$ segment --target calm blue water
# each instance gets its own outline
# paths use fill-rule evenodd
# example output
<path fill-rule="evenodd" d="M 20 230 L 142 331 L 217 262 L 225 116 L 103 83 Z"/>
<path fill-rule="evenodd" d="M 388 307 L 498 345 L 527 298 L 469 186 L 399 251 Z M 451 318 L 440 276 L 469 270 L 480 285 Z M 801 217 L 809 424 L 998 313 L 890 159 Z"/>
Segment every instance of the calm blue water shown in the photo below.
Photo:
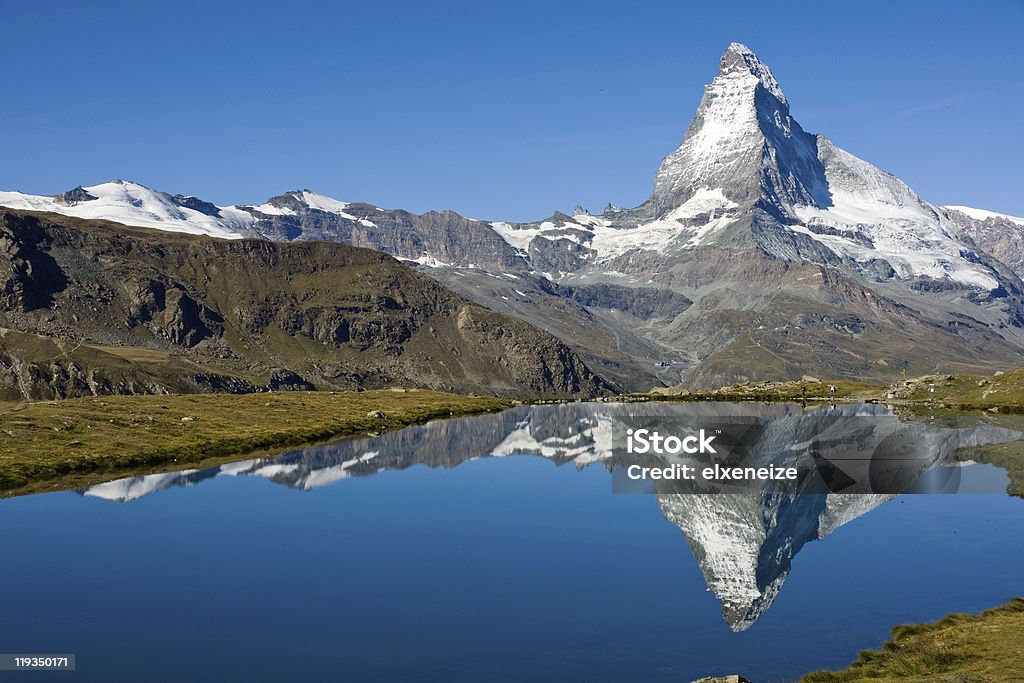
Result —
<path fill-rule="evenodd" d="M 934 619 L 952 611 L 978 611 L 1024 594 L 1024 501 L 1001 495 L 906 495 L 881 505 L 800 550 L 779 596 L 747 632 L 731 630 L 680 529 L 665 519 L 654 495 L 612 495 L 608 470 L 599 464 L 582 467 L 524 455 L 468 460 L 448 469 L 417 465 L 339 480 L 319 488 L 291 488 L 267 476 L 211 476 L 122 502 L 70 492 L 0 500 L 0 577 L 3 589 L 0 652 L 74 652 L 79 670 L 60 674 L 0 674 L 1 680 L 150 681 L 296 680 L 467 681 L 685 681 L 708 674 L 742 673 L 757 682 L 789 680 L 813 668 L 846 666 L 860 649 L 877 646 L 895 623 Z M 292 455 L 306 463 L 331 458 L 328 446 Z M 416 447 L 429 449 L 431 433 L 419 433 Z"/>

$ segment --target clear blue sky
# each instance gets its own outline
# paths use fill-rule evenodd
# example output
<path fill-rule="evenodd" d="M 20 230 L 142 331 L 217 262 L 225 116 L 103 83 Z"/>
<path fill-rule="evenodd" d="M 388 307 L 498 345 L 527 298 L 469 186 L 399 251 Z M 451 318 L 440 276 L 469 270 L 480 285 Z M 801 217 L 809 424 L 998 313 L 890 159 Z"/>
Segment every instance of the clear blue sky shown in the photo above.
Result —
<path fill-rule="evenodd" d="M 1024 216 L 1024 50 L 1024 0 L 983 2 L 716 3 L 492 2 L 290 2 L 0 2 L 4 28 L 0 56 L 5 82 L 0 103 L 0 188 L 44 194 L 123 177 L 174 193 L 193 194 L 220 204 L 259 202 L 282 191 L 307 187 L 340 199 L 415 210 L 452 208 L 475 218 L 534 220 L 581 203 L 594 211 L 608 202 L 635 206 L 648 196 L 659 160 L 677 145 L 728 42 L 745 42 L 772 67 L 805 130 L 825 133 L 842 147 L 900 176 L 931 202 L 966 204 Z"/>

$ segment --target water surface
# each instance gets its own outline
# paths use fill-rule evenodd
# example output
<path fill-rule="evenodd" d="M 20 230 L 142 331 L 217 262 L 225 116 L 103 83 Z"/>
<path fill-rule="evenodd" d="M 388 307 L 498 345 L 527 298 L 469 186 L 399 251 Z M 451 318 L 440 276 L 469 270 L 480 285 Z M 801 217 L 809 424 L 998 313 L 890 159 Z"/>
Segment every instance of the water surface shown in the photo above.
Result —
<path fill-rule="evenodd" d="M 935 619 L 949 612 L 982 610 L 1024 593 L 1023 501 L 1002 495 L 810 495 L 782 498 L 760 495 L 613 495 L 609 418 L 637 406 L 579 404 L 514 409 L 498 415 L 452 420 L 205 470 L 125 479 L 79 491 L 0 500 L 1 576 L 6 587 L 0 638 L 3 652 L 75 652 L 78 670 L 51 679 L 87 681 L 350 680 L 623 680 L 686 681 L 707 674 L 742 673 L 759 682 L 789 680 L 813 668 L 846 666 L 861 648 L 877 646 L 896 623 Z M 674 415 L 751 415 L 796 428 L 822 415 L 793 406 L 681 405 L 657 407 Z M 936 453 L 948 439 L 1004 440 L 1003 433 L 923 425 L 917 443 Z M 959 469 L 960 489 L 991 490 L 1005 486 L 1005 474 L 989 465 Z M 894 420 L 877 407 L 847 407 L 842 410 Z"/>

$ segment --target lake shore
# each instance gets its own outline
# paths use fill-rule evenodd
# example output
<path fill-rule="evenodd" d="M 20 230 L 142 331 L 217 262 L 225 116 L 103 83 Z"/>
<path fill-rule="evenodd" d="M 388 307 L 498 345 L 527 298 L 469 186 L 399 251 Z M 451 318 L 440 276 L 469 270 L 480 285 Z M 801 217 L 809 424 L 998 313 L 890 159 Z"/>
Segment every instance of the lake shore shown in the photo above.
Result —
<path fill-rule="evenodd" d="M 946 681 L 968 683 L 993 683 L 1024 679 L 1024 650 L 1020 646 L 1021 635 L 1024 631 L 1024 598 L 1015 598 L 1005 605 L 977 614 L 951 614 L 936 622 L 895 626 L 891 632 L 891 638 L 877 650 L 863 650 L 849 668 L 837 671 L 818 671 L 807 674 L 799 679 L 799 683 L 857 683 L 870 681 L 874 683 Z"/>
<path fill-rule="evenodd" d="M 867 402 L 929 410 L 944 410 L 966 412 L 978 410 L 1006 414 L 1024 414 L 1024 368 L 988 375 L 958 374 L 936 374 L 905 378 L 891 385 L 881 385 L 845 380 L 810 378 L 795 380 L 773 380 L 744 382 L 705 390 L 689 390 L 678 387 L 666 387 L 629 395 L 637 400 L 678 401 L 725 401 L 804 402 L 811 404 L 833 401 L 842 402 Z M 830 386 L 835 386 L 835 392 L 831 393 Z"/>
<path fill-rule="evenodd" d="M 276 392 L 238 395 L 218 394 L 137 396 L 110 396 L 0 404 L 0 498 L 75 488 L 122 476 L 236 460 L 257 454 L 357 434 L 374 434 L 436 419 L 496 412 L 513 406 L 512 401 L 490 397 L 469 397 L 430 391 L 404 390 L 385 390 L 361 392 Z"/>
<path fill-rule="evenodd" d="M 358 392 L 272 392 L 249 394 L 203 394 L 144 396 L 99 396 L 51 401 L 0 403 L 0 494 L 0 498 L 86 486 L 119 477 L 276 454 L 284 449 L 351 435 L 383 432 L 439 418 L 494 412 L 512 407 L 513 401 L 491 397 L 473 397 L 423 390 L 405 389 Z M 917 411 L 1024 413 L 1024 369 L 989 376 L 937 375 L 909 379 L 888 387 L 850 381 L 814 379 L 741 383 L 704 391 L 669 389 L 597 399 L 613 402 L 681 401 L 794 402 L 812 405 L 831 401 L 884 403 Z M 1021 495 L 1021 460 L 1024 456 L 1024 441 L 999 447 L 972 449 L 977 461 L 992 462 L 1010 471 L 1015 495 Z M 564 403 L 559 398 L 536 403 Z"/>

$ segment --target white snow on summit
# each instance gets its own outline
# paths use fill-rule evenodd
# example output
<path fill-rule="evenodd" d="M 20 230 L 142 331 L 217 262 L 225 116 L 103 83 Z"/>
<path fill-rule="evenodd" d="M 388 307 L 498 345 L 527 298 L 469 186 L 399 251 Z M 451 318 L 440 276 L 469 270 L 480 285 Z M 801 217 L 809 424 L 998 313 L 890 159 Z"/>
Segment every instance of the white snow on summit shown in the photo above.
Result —
<path fill-rule="evenodd" d="M 279 216 L 284 215 L 293 215 L 296 213 L 293 209 L 286 207 L 279 207 L 269 202 L 266 202 L 262 204 L 249 207 L 263 214 Z M 238 207 L 230 207 L 234 209 Z"/>
<path fill-rule="evenodd" d="M 959 240 L 956 227 L 943 212 L 925 201 L 898 178 L 842 150 L 823 137 L 806 134 L 789 114 L 788 102 L 770 70 L 745 46 L 734 42 L 722 57 L 719 73 L 706 88 L 697 114 L 678 148 L 666 157 L 657 172 L 652 200 L 657 208 L 656 219 L 629 217 L 651 215 L 613 212 L 594 216 L 584 212 L 524 225 L 494 222 L 491 227 L 528 259 L 540 240 L 550 240 L 556 249 L 568 249 L 591 266 L 633 252 L 681 253 L 688 248 L 715 243 L 715 236 L 752 207 L 759 198 L 767 200 L 789 219 L 781 221 L 784 229 L 810 237 L 841 258 L 879 274 L 886 272 L 880 262 L 888 263 L 897 279 L 926 278 L 949 281 L 989 291 L 1000 286 L 996 273 L 972 254 L 974 247 Z"/>
<path fill-rule="evenodd" d="M 230 239 L 237 239 L 254 234 L 258 216 L 292 216 L 297 214 L 296 209 L 267 202 L 257 205 L 236 205 L 216 207 L 218 215 L 212 215 L 180 205 L 171 195 L 129 181 L 115 180 L 81 189 L 96 198 L 67 202 L 56 196 L 31 195 L 19 192 L 0 192 L 0 205 L 16 209 L 49 212 L 85 219 L 102 219 L 134 226 Z M 375 223 L 365 218 L 360 218 L 346 211 L 349 204 L 309 191 L 289 193 L 311 209 L 329 212 L 367 227 L 376 227 Z"/>
<path fill-rule="evenodd" d="M 176 204 L 170 196 L 135 183 L 126 181 L 112 181 L 82 188 L 97 199 L 66 204 L 53 197 L 26 194 L 18 192 L 0 192 L 0 206 L 27 210 L 51 212 L 84 219 L 103 219 L 128 225 L 232 239 L 243 238 L 242 231 L 250 227 L 253 218 L 240 212 L 232 212 L 219 218 Z"/>
<path fill-rule="evenodd" d="M 726 54 L 738 57 L 744 66 L 734 63 L 724 65 L 723 74 L 728 74 L 733 72 L 750 73 L 757 77 L 761 84 L 782 103 L 788 104 L 786 97 L 777 81 L 768 66 L 764 64 L 750 48 L 743 43 L 732 42 L 727 49 Z"/>
<path fill-rule="evenodd" d="M 1009 215 L 971 207 L 954 205 L 947 205 L 940 208 L 956 211 L 964 214 L 976 220 L 983 221 L 991 219 L 1006 220 L 1019 225 L 1024 226 L 1024 218 Z"/>
<path fill-rule="evenodd" d="M 344 218 L 358 222 L 367 227 L 376 227 L 376 224 L 366 219 L 361 219 L 351 214 L 346 211 L 349 206 L 349 203 L 333 199 L 329 197 L 305 190 L 301 194 L 302 201 L 310 208 L 336 214 Z"/>
<path fill-rule="evenodd" d="M 738 168 L 759 151 L 764 139 L 759 129 L 755 104 L 755 87 L 769 78 L 780 100 L 784 101 L 777 83 L 767 68 L 758 62 L 762 69 L 760 77 L 748 68 L 724 68 L 705 89 L 700 108 L 702 118 L 698 126 L 692 125 L 681 145 L 663 161 L 656 174 L 655 189 L 706 185 L 729 174 L 732 167 Z"/>

